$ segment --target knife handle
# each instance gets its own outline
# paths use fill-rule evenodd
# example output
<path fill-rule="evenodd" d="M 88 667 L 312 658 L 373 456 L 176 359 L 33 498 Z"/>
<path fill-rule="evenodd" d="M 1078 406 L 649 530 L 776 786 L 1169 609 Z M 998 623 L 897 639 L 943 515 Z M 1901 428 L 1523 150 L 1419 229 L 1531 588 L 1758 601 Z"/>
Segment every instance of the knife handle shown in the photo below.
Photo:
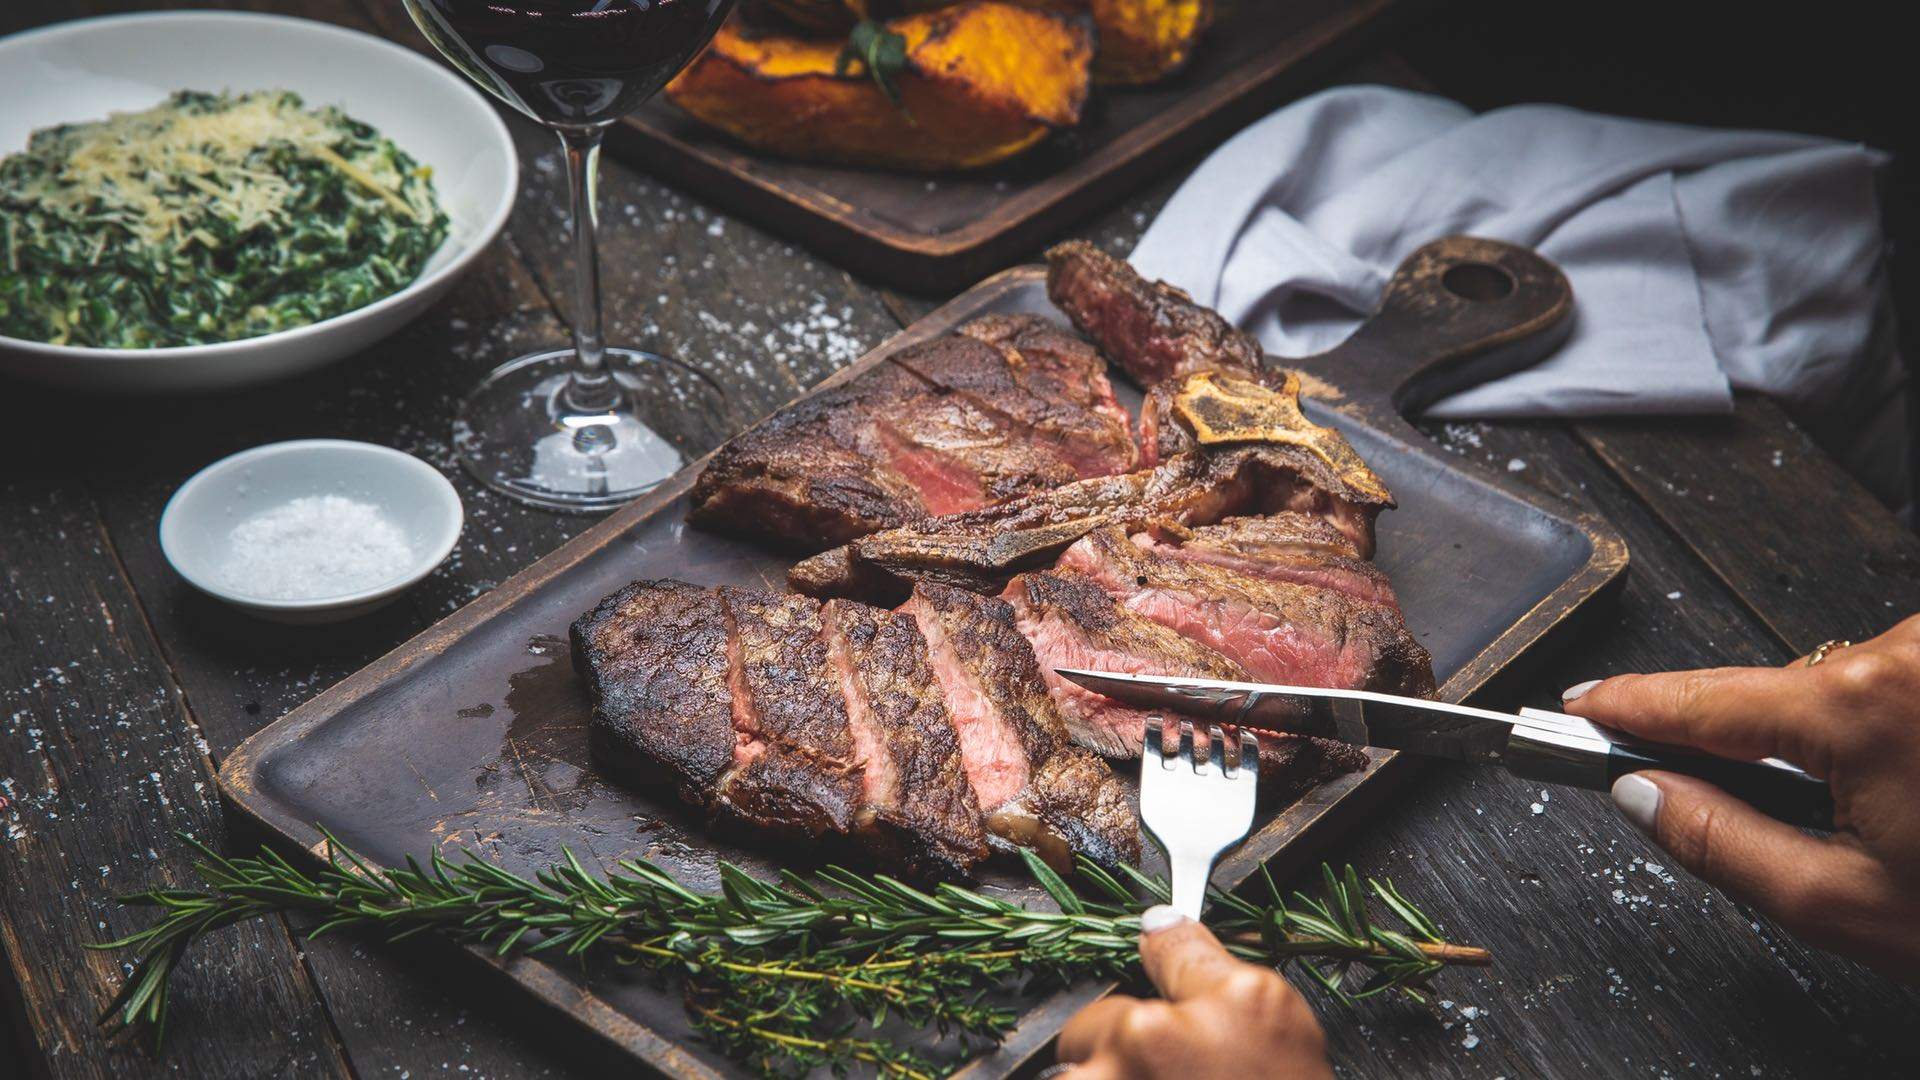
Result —
<path fill-rule="evenodd" d="M 1679 773 L 1711 783 L 1762 812 L 1788 824 L 1830 832 L 1834 830 L 1834 805 L 1830 785 L 1794 767 L 1763 762 L 1745 762 L 1645 743 L 1627 744 L 1617 743 L 1610 748 L 1606 762 L 1609 783 L 1630 773 L 1651 769 Z"/>

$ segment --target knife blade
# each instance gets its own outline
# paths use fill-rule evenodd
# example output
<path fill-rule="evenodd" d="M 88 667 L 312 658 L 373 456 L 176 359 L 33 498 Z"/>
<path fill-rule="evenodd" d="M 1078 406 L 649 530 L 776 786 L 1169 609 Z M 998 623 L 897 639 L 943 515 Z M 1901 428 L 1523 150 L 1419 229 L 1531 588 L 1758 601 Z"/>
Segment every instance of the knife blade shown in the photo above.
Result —
<path fill-rule="evenodd" d="M 1623 774 L 1650 769 L 1679 772 L 1716 784 L 1782 821 L 1813 828 L 1833 830 L 1833 804 L 1828 784 L 1787 763 L 1737 761 L 1634 738 L 1568 714 L 1529 708 L 1512 713 L 1379 692 L 1058 668 L 1058 675 L 1090 690 L 1136 708 L 1165 711 L 1206 721 L 1334 739 L 1347 743 L 1501 767 L 1522 778 L 1605 791 Z"/>

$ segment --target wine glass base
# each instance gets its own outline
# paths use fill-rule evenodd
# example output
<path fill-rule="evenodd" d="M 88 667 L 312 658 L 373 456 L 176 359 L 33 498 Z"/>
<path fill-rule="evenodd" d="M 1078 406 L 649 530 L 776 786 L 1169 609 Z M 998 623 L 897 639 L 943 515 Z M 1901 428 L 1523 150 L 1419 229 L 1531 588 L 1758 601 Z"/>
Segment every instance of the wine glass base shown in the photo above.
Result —
<path fill-rule="evenodd" d="M 611 408 L 580 410 L 569 406 L 563 394 L 575 355 L 571 348 L 525 356 L 498 367 L 461 402 L 453 427 L 453 444 L 461 465 L 484 486 L 523 503 L 561 511 L 604 512 L 632 501 L 678 471 L 690 459 L 716 443 L 724 432 L 722 396 L 715 385 L 699 372 L 668 357 L 612 347 L 605 352 L 606 370 L 620 390 Z"/>

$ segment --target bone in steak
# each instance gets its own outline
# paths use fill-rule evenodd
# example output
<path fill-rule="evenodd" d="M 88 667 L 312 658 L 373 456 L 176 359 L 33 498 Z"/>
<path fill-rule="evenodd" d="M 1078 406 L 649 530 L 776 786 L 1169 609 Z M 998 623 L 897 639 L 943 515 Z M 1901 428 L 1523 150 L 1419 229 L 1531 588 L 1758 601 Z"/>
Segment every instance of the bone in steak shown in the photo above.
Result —
<path fill-rule="evenodd" d="M 1242 574 L 1211 563 L 1170 557 L 1134 544 L 1119 528 L 1096 529 L 1067 550 L 1060 559 L 1059 568 L 1087 576 L 1124 608 L 1201 643 L 1231 659 L 1259 681 L 1376 690 L 1422 697 L 1435 689 L 1429 653 L 1410 635 L 1396 608 L 1320 588 Z"/>
<path fill-rule="evenodd" d="M 1003 841 L 1032 845 L 1057 862 L 1072 851 L 1109 861 L 1138 858 L 1136 823 L 1123 788 L 1104 763 L 1070 744 L 1042 686 L 1032 652 L 984 597 L 944 598 L 927 611 L 939 621 L 926 636 L 912 615 L 726 587 L 709 589 L 668 581 L 640 581 L 607 598 L 572 626 L 574 658 L 592 693 L 595 748 L 621 762 L 661 766 L 677 779 L 681 795 L 716 818 L 766 835 L 853 846 L 928 877 L 962 876 L 987 855 L 989 830 Z"/>
<path fill-rule="evenodd" d="M 1212 310 L 1195 303 L 1188 293 L 1164 282 L 1147 282 L 1127 263 L 1084 241 L 1067 241 L 1047 251 L 1049 298 L 1111 359 L 1144 388 L 1196 372 L 1232 369 L 1257 372 L 1264 366 L 1263 351 L 1257 340 L 1236 328 Z"/>
<path fill-rule="evenodd" d="M 840 387 L 785 408 L 722 447 L 694 485 L 689 520 L 699 526 L 813 551 L 884 528 L 980 506 L 1086 477 L 1125 471 L 1137 463 L 1127 416 L 1115 400 L 1101 360 L 1088 345 L 1036 317 L 998 317 L 908 349 Z"/>
<path fill-rule="evenodd" d="M 1015 612 L 1018 628 L 1033 646 L 1049 690 L 1075 742 L 1107 757 L 1135 759 L 1140 755 L 1149 714 L 1090 691 L 1055 674 L 1060 667 L 1130 673 L 1186 676 L 1244 681 L 1251 677 L 1240 665 L 1202 644 L 1124 609 L 1094 582 L 1076 574 L 1033 573 L 1016 576 L 1003 596 Z M 1364 765 L 1364 754 L 1344 743 L 1258 731 L 1261 763 L 1261 797 L 1288 800 L 1328 778 Z"/>

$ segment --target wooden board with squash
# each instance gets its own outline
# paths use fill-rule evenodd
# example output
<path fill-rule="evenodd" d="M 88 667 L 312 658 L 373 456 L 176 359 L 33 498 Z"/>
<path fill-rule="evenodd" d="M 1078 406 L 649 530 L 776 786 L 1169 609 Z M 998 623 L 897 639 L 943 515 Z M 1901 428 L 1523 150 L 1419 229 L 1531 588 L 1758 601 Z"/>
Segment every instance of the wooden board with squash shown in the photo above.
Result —
<path fill-rule="evenodd" d="M 627 121 L 611 140 L 614 152 L 812 247 L 847 268 L 909 291 L 945 292 L 1026 256 L 1076 217 L 1093 212 L 1157 168 L 1260 116 L 1403 0 L 751 0 L 659 98 Z"/>

